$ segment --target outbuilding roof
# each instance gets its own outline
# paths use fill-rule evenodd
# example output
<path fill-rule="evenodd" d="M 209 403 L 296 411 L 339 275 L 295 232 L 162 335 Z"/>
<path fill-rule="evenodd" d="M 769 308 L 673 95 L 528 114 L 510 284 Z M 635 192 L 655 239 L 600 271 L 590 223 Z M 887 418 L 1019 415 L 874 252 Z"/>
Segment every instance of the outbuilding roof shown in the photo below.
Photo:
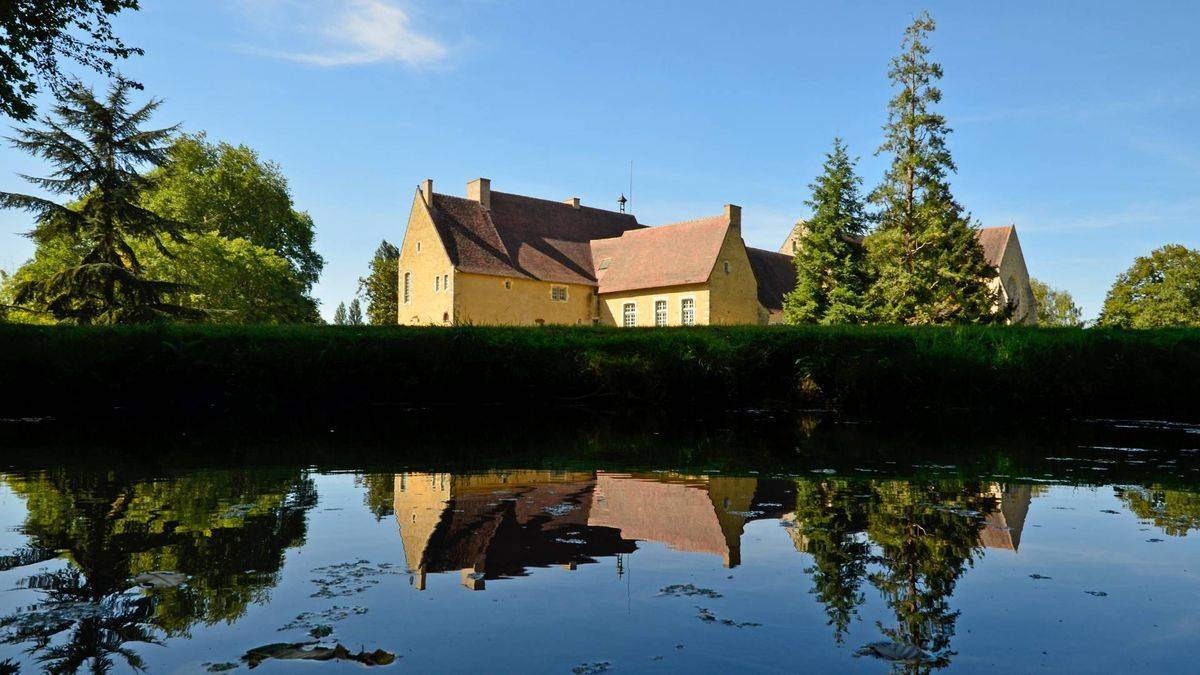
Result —
<path fill-rule="evenodd" d="M 709 279 L 729 226 L 726 216 L 714 216 L 684 222 L 627 231 L 618 237 L 591 241 L 592 257 L 600 294 L 633 290 L 703 283 Z"/>

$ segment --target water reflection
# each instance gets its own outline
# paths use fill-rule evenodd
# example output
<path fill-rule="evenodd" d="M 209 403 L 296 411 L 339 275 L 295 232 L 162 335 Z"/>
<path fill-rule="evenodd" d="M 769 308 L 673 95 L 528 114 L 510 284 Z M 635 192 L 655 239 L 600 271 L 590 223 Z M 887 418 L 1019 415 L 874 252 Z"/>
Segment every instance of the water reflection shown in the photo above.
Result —
<path fill-rule="evenodd" d="M 329 525 L 320 535 L 342 560 L 326 567 L 285 565 L 287 550 L 304 545 L 314 531 L 317 473 L 296 467 L 198 470 L 159 476 L 128 470 L 55 469 L 2 476 L 4 485 L 22 504 L 21 544 L 0 552 L 0 571 L 33 603 L 0 604 L 0 645 L 19 646 L 36 666 L 51 672 L 94 672 L 147 668 L 145 647 L 191 637 L 202 627 L 250 624 L 260 658 L 243 664 L 335 653 L 317 642 L 281 643 L 275 635 L 298 609 L 268 627 L 249 622 L 249 608 L 268 605 L 288 566 L 305 587 L 328 568 L 356 581 L 359 568 L 374 570 L 371 584 L 348 584 L 333 595 L 300 590 L 308 614 L 366 615 L 366 606 L 329 606 L 331 598 L 355 595 L 376 583 L 409 581 L 411 598 L 454 603 L 432 587 L 435 574 L 452 578 L 453 594 L 474 599 L 496 595 L 467 593 L 501 587 L 536 594 L 545 588 L 529 580 L 535 569 L 563 568 L 579 581 L 578 603 L 586 605 L 582 566 L 609 565 L 618 577 L 642 550 L 672 556 L 683 582 L 695 568 L 738 570 L 764 554 L 763 532 L 776 538 L 790 562 L 774 561 L 780 575 L 795 576 L 824 613 L 826 644 L 861 643 L 865 633 L 920 657 L 892 666 L 922 673 L 951 665 L 963 613 L 974 610 L 954 597 L 963 577 L 987 555 L 1022 556 L 1022 538 L 1050 487 L 1027 480 L 1001 480 L 964 473 L 807 470 L 783 477 L 676 471 L 554 470 L 418 471 L 357 473 L 352 494 L 373 537 L 390 540 L 401 558 L 362 560 L 354 542 Z M 1149 529 L 1179 538 L 1200 527 L 1200 496 L 1186 485 L 1168 482 L 1099 487 Z M 162 584 L 138 585 L 141 574 L 166 571 Z M 303 625 L 314 641 L 328 635 L 315 620 Z M 698 605 L 700 621 L 719 622 L 719 616 Z M 688 584 L 680 587 L 714 598 L 722 594 Z M 750 621 L 731 623 L 752 630 L 767 630 Z M 326 660 L 367 658 L 349 652 Z M 170 583 L 174 573 L 186 583 Z"/>
<path fill-rule="evenodd" d="M 19 586 L 37 591 L 38 601 L 0 617 L 0 638 L 7 644 L 27 644 L 37 663 L 50 672 L 108 672 L 120 661 L 137 670 L 145 665 L 134 644 L 159 644 L 170 637 L 187 637 L 193 624 L 238 621 L 250 605 L 265 602 L 283 562 L 282 550 L 303 541 L 305 529 L 304 511 L 316 502 L 312 483 L 298 470 L 211 471 L 158 480 L 120 474 L 58 470 L 24 477 L 6 476 L 7 488 L 24 500 L 27 516 L 22 530 L 30 540 L 21 557 L 4 561 L 14 569 L 60 557 L 63 563 L 21 578 Z M 146 589 L 135 583 L 135 576 L 158 570 L 174 570 L 188 578 L 185 585 Z"/>

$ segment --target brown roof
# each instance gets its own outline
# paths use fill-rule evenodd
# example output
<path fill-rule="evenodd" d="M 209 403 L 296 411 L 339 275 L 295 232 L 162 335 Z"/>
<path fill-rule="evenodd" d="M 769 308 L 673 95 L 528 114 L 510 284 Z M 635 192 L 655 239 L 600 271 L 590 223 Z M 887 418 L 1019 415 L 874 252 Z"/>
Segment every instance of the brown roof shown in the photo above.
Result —
<path fill-rule="evenodd" d="M 634 216 L 590 207 L 573 208 L 570 204 L 493 191 L 490 197 L 491 210 L 485 210 L 477 201 L 435 193 L 433 197 L 433 220 L 453 265 L 463 272 L 504 276 L 525 277 L 537 280 L 596 285 L 589 242 L 594 239 L 616 237 L 628 230 L 641 228 Z"/>
<path fill-rule="evenodd" d="M 608 293 L 706 282 L 711 274 L 729 226 L 729 220 L 723 215 L 655 227 L 627 231 L 615 238 L 599 239 L 591 242 L 591 256 L 600 293 Z"/>
<path fill-rule="evenodd" d="M 1012 224 L 1007 226 L 980 228 L 977 234 L 977 238 L 984 252 L 985 257 L 992 266 L 999 267 L 1011 234 L 1015 228 Z"/>
<path fill-rule="evenodd" d="M 792 256 L 761 249 L 747 247 L 746 249 L 750 264 L 756 277 L 759 302 L 769 310 L 782 310 L 784 296 L 796 287 L 797 279 L 796 271 Z"/>

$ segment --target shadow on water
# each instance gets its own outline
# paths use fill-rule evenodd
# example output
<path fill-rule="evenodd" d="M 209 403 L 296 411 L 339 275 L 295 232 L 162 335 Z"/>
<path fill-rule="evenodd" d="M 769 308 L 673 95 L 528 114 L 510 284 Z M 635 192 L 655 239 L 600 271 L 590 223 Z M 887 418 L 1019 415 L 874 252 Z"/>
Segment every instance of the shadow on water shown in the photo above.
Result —
<path fill-rule="evenodd" d="M 328 428 L 249 431 L 213 423 L 185 430 L 151 428 L 130 438 L 126 428 L 63 428 L 53 423 L 0 425 L 5 454 L 0 478 L 22 504 L 21 546 L 0 552 L 0 572 L 37 598 L 31 605 L 0 605 L 0 645 L 19 646 L 33 667 L 63 673 L 146 667 L 144 648 L 191 636 L 194 627 L 239 623 L 253 606 L 270 604 L 288 549 L 304 544 L 318 493 L 314 476 L 352 471 L 364 505 L 378 520 L 394 520 L 403 546 L 403 574 L 418 593 L 431 575 L 452 574 L 469 590 L 483 590 L 490 581 L 524 578 L 531 569 L 592 565 L 603 559 L 621 562 L 649 543 L 706 556 L 732 570 L 742 564 L 745 529 L 757 521 L 777 521 L 804 559 L 809 592 L 822 606 L 832 643 L 843 644 L 871 594 L 888 608 L 875 625 L 879 641 L 860 650 L 906 671 L 925 672 L 952 664 L 957 622 L 956 585 L 988 549 L 1019 550 L 1030 505 L 1052 485 L 1111 485 L 1125 509 L 1172 538 L 1200 528 L 1200 438 L 1195 428 L 1161 423 L 1079 422 L 1047 429 L 998 428 L 973 422 L 911 429 L 804 419 L 735 418 L 716 423 L 651 426 L 629 420 L 588 418 L 550 425 L 481 417 L 475 419 L 353 420 Z M 338 598 L 361 591 L 391 567 L 358 561 L 326 570 L 315 597 Z M 280 658 L 368 658 L 316 644 L 330 629 L 311 620 L 311 641 L 251 648 L 242 664 Z M 754 629 L 756 622 L 734 622 L 698 605 L 700 621 Z M 663 592 L 712 599 L 721 593 L 687 584 Z"/>

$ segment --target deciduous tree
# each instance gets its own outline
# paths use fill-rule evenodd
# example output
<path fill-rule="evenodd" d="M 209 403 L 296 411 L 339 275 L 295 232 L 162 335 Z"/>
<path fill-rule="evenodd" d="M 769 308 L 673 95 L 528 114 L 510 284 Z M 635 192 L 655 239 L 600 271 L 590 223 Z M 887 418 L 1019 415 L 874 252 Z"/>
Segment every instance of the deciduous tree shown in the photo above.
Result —
<path fill-rule="evenodd" d="M 69 79 L 63 72 L 60 59 L 67 59 L 110 77 L 115 75 L 114 61 L 143 53 L 141 49 L 126 46 L 113 31 L 110 19 L 125 9 L 138 10 L 139 0 L 5 0 L 0 9 L 0 33 L 5 36 L 0 42 L 0 113 L 20 121 L 31 119 L 36 111 L 32 99 L 37 94 L 39 81 L 57 93 L 65 89 Z"/>
<path fill-rule="evenodd" d="M 925 12 L 905 30 L 901 54 L 893 59 L 888 75 L 897 92 L 890 102 L 884 141 L 876 153 L 892 155 L 892 161 L 883 181 L 869 197 L 878 208 L 878 228 L 867 239 L 868 254 L 876 280 L 869 292 L 877 319 L 885 323 L 929 324 L 993 322 L 1004 318 L 1004 312 L 996 312 L 998 297 L 988 283 L 995 275 L 976 239 L 977 227 L 951 194 L 948 177 L 956 168 L 945 140 L 951 131 L 942 115 L 933 110 L 943 95 L 937 85 L 943 74 L 941 66 L 929 60 L 928 36 L 935 28 L 935 21 Z"/>
<path fill-rule="evenodd" d="M 1071 294 L 1065 290 L 1054 288 L 1036 279 L 1030 280 L 1037 307 L 1038 325 L 1056 327 L 1081 327 L 1085 324 L 1082 318 L 1082 310 L 1075 303 Z"/>
<path fill-rule="evenodd" d="M 369 323 L 373 325 L 393 325 L 398 323 L 398 269 L 399 249 L 384 239 L 377 249 L 369 265 L 369 274 L 359 279 L 359 290 L 367 299 L 367 315 Z"/>
<path fill-rule="evenodd" d="M 1099 325 L 1132 328 L 1150 328 L 1174 326 L 1200 326 L 1200 251 L 1173 244 L 1157 249 L 1147 256 L 1137 258 L 1132 266 L 1118 277 L 1108 294 L 1098 321 Z"/>
<path fill-rule="evenodd" d="M 861 323 L 867 319 L 865 296 L 868 285 L 861 239 L 867 229 L 867 218 L 859 192 L 862 179 L 855 174 L 855 161 L 849 157 L 845 144 L 837 137 L 831 152 L 827 154 L 823 172 L 810 186 L 811 196 L 806 203 L 813 211 L 812 217 L 805 223 L 794 258 L 797 274 L 797 286 L 785 299 L 784 313 L 788 323 L 817 323 L 826 324 Z"/>

